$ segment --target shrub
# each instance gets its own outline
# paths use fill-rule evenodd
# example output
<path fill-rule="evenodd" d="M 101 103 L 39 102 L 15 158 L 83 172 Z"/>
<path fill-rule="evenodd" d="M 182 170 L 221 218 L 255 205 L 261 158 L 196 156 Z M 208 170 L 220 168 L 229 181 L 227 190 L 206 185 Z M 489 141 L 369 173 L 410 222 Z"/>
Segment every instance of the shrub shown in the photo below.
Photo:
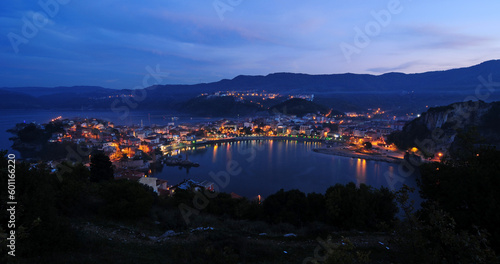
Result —
<path fill-rule="evenodd" d="M 155 194 L 151 189 L 137 182 L 125 180 L 117 180 L 115 181 L 103 183 L 100 193 L 101 197 L 103 198 L 105 203 L 101 209 L 101 214 L 119 219 L 124 218 L 136 218 L 149 215 L 149 213 L 153 203 Z"/>
<path fill-rule="evenodd" d="M 376 229 L 380 226 L 392 225 L 395 220 L 395 215 L 398 210 L 394 199 L 395 195 L 386 188 L 374 189 L 362 183 L 358 189 L 354 183 L 350 183 L 346 185 L 337 184 L 329 188 L 326 193 L 326 212 L 329 224 L 345 229 L 357 228 L 355 229 Z"/>

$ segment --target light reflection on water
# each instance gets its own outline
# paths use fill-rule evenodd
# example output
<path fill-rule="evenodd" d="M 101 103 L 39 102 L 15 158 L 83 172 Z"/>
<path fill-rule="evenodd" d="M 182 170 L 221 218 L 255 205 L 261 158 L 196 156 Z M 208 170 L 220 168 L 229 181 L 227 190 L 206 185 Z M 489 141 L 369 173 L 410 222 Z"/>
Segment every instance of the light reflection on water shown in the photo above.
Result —
<path fill-rule="evenodd" d="M 374 187 L 389 186 L 385 176 L 386 172 L 398 174 L 397 164 L 362 160 L 314 153 L 311 149 L 319 147 L 321 143 L 272 140 L 274 141 L 258 141 L 238 142 L 216 146 L 208 146 L 202 149 L 189 150 L 189 159 L 200 164 L 200 167 L 188 170 L 175 167 L 165 167 L 156 175 L 160 178 L 167 179 L 170 184 L 175 184 L 187 178 L 213 181 L 208 173 L 224 171 L 229 160 L 235 160 L 242 169 L 241 173 L 230 178 L 230 183 L 221 191 L 228 192 L 234 192 L 247 197 L 253 197 L 260 194 L 266 197 L 282 188 L 286 190 L 299 189 L 304 192 L 325 192 L 327 188 L 337 183 L 345 184 L 349 182 L 365 183 Z M 9 153 L 19 154 L 9 148 L 12 142 L 7 139 L 13 135 L 4 130 L 11 128 L 18 122 L 33 122 L 44 123 L 61 114 L 64 118 L 78 117 L 93 117 L 108 120 L 124 125 L 139 124 L 143 120 L 145 125 L 151 123 L 165 125 L 172 120 L 165 119 L 166 113 L 132 112 L 125 120 L 120 120 L 117 114 L 110 111 L 69 111 L 33 110 L 2 110 L 1 114 L 0 127 L 0 148 L 9 149 Z M 189 122 L 203 122 L 214 121 L 209 119 L 192 119 L 180 116 L 176 123 Z M 415 187 L 415 177 L 411 176 L 404 179 L 404 184 Z M 255 149 L 255 157 L 251 159 L 251 148 Z M 399 181 L 394 187 L 398 188 L 403 184 Z"/>
<path fill-rule="evenodd" d="M 356 183 L 358 187 L 361 183 L 365 183 L 366 185 L 366 160 L 362 159 L 357 159 L 356 164 Z M 376 170 L 375 173 L 376 175 Z"/>
<path fill-rule="evenodd" d="M 298 189 L 306 193 L 314 192 L 325 193 L 327 188 L 337 183 L 346 184 L 353 181 L 356 185 L 363 183 L 377 188 L 390 186 L 385 177 L 385 172 L 397 172 L 397 164 L 321 154 L 313 152 L 312 149 L 319 147 L 323 144 L 316 142 L 304 142 L 275 140 L 261 141 L 246 141 L 227 143 L 223 143 L 219 145 L 207 146 L 202 150 L 187 150 L 190 160 L 199 163 L 201 167 L 180 170 L 175 167 L 166 167 L 154 176 L 168 180 L 170 184 L 175 184 L 187 178 L 202 181 L 207 180 L 215 182 L 209 175 L 209 171 L 216 173 L 227 170 L 226 166 L 230 160 L 234 162 L 241 168 L 241 173 L 230 177 L 230 183 L 220 191 L 233 192 L 250 198 L 259 195 L 266 197 L 282 188 L 286 190 Z M 415 176 L 405 178 L 404 184 L 415 186 Z M 403 183 L 398 183 L 395 187 L 400 188 Z"/>

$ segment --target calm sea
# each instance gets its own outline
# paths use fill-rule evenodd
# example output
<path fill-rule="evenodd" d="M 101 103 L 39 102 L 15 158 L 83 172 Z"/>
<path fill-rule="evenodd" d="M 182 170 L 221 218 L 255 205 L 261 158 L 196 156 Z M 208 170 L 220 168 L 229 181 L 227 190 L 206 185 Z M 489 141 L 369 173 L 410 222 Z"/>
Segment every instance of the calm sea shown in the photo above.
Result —
<path fill-rule="evenodd" d="M 185 179 L 193 179 L 199 181 L 210 181 L 216 183 L 223 192 L 232 192 L 250 198 L 260 195 L 266 197 L 282 188 L 286 190 L 298 189 L 306 193 L 314 192 L 325 193 L 327 188 L 338 183 L 345 184 L 353 181 L 358 185 L 362 183 L 378 188 L 382 186 L 398 189 L 404 184 L 415 187 L 415 175 L 400 179 L 396 184 L 392 184 L 386 176 L 387 173 L 392 174 L 398 172 L 398 164 L 321 154 L 312 151 L 312 149 L 321 147 L 321 143 L 274 140 L 261 140 L 259 141 L 247 141 L 227 143 L 187 150 L 181 152 L 182 157 L 198 163 L 201 167 L 185 168 L 164 166 L 161 171 L 154 173 L 154 177 L 168 180 L 170 184 L 176 184 Z"/>

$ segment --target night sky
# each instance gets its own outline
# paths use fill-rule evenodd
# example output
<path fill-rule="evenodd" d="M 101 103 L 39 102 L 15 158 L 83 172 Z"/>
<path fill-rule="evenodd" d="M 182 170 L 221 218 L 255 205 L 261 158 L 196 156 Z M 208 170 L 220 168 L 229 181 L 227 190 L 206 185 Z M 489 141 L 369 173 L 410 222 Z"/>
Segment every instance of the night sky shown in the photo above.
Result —
<path fill-rule="evenodd" d="M 500 1 L 411 1 L 407 0 L 339 1 L 323 0 L 311 1 L 281 0 L 262 1 L 256 0 L 168 0 L 156 1 L 108 0 L 94 1 L 58 0 L 24 1 L 5 0 L 0 7 L 0 87 L 96 85 L 111 88 L 133 88 L 141 84 L 144 76 L 149 73 L 145 67 L 158 68 L 166 75 L 162 79 L 162 84 L 188 84 L 216 81 L 241 75 L 265 75 L 275 72 L 296 72 L 314 74 L 325 74 L 349 72 L 379 74 L 392 71 L 410 73 L 470 66 L 487 60 L 499 58 L 500 50 Z"/>

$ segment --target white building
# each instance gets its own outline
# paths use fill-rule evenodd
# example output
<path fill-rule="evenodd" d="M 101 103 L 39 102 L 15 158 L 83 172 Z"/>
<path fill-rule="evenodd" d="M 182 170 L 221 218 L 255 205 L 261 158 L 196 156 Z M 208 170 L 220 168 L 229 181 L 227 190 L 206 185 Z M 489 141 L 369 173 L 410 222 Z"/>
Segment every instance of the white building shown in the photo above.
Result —
<path fill-rule="evenodd" d="M 156 184 L 157 182 L 157 178 L 151 177 L 143 177 L 139 179 L 139 183 L 149 186 L 153 188 L 154 192 L 158 193 L 158 188 Z"/>

